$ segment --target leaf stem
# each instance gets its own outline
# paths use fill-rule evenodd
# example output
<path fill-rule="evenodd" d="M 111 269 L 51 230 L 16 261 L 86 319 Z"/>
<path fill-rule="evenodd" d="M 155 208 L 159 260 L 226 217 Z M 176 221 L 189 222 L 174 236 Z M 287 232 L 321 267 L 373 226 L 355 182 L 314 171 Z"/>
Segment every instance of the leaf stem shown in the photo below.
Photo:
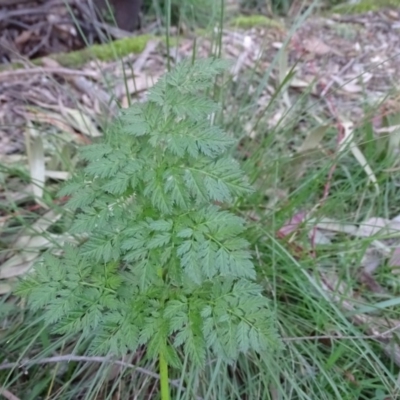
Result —
<path fill-rule="evenodd" d="M 168 372 L 168 363 L 164 355 L 165 347 L 164 345 L 163 347 L 160 351 L 159 356 L 159 364 L 160 384 L 161 396 L 161 400 L 170 400 L 170 392 Z M 163 279 L 163 269 L 159 267 L 157 273 L 160 278 Z"/>
<path fill-rule="evenodd" d="M 168 369 L 168 364 L 164 356 L 164 355 L 163 351 L 160 351 L 159 358 L 159 368 L 160 380 L 161 396 L 161 400 L 170 400 L 170 390 L 169 386 Z"/>

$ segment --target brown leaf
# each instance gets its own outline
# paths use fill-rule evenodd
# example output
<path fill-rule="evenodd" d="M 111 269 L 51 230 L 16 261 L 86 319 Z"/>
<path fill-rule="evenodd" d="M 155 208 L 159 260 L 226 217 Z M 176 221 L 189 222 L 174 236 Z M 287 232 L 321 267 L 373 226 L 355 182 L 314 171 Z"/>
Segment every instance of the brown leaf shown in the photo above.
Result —
<path fill-rule="evenodd" d="M 326 44 L 320 39 L 316 37 L 312 37 L 304 40 L 303 39 L 302 46 L 307 52 L 318 55 L 324 55 L 329 53 L 333 51 L 332 50 L 331 47 Z"/>
<path fill-rule="evenodd" d="M 283 237 L 287 236 L 296 231 L 300 225 L 304 222 L 308 214 L 307 212 L 303 211 L 299 212 L 292 217 L 279 229 L 278 234 L 279 234 Z"/>
<path fill-rule="evenodd" d="M 24 31 L 20 34 L 14 39 L 14 43 L 17 45 L 21 45 L 24 44 L 31 39 L 32 36 L 34 36 L 34 34 L 33 30 L 27 30 L 25 31 Z"/>

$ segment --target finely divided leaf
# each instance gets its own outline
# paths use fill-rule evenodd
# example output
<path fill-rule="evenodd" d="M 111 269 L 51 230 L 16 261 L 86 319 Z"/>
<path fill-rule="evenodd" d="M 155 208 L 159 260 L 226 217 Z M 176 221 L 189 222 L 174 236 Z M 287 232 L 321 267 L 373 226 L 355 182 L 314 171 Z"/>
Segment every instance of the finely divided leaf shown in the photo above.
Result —
<path fill-rule="evenodd" d="M 134 353 L 141 345 L 149 357 L 158 357 L 161 351 L 172 366 L 179 367 L 182 350 L 193 365 L 204 366 L 207 350 L 211 350 L 215 357 L 231 361 L 237 358 L 239 352 L 273 350 L 277 345 L 270 312 L 262 287 L 254 283 L 256 275 L 248 243 L 244 237 L 245 221 L 225 209 L 236 197 L 248 194 L 252 189 L 238 164 L 225 152 L 236 142 L 211 120 L 220 107 L 205 91 L 212 92 L 218 75 L 227 70 L 227 62 L 219 59 L 206 59 L 193 62 L 189 60 L 179 64 L 150 88 L 145 102 L 137 102 L 121 113 L 121 117 L 105 129 L 102 142 L 83 147 L 81 154 L 85 163 L 79 170 L 76 177 L 59 192 L 63 196 L 71 196 L 66 207 L 76 212 L 70 233 L 82 234 L 76 247 L 64 246 L 62 254 L 55 257 L 46 255 L 20 285 L 18 293 L 28 296 L 31 309 L 40 310 L 47 325 L 55 326 L 57 334 L 76 334 L 89 341 L 91 354 L 122 356 Z M 217 208 L 215 202 L 225 203 Z"/>
<path fill-rule="evenodd" d="M 171 234 L 169 233 L 159 233 L 161 234 L 157 234 L 151 238 L 147 244 L 147 248 L 150 249 L 158 248 L 163 247 L 169 243 L 171 239 Z"/>

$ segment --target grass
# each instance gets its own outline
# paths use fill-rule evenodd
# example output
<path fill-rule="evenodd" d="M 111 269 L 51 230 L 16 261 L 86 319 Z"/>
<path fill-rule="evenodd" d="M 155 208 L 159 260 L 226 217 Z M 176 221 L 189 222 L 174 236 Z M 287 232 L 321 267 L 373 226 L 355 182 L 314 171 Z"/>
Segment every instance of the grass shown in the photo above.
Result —
<path fill-rule="evenodd" d="M 343 229 L 328 237 L 330 241 L 312 246 L 306 221 L 298 227 L 294 236 L 279 234 L 281 228 L 287 226 L 287 221 L 305 210 L 314 223 L 328 217 L 342 224 L 355 224 L 376 216 L 390 219 L 399 214 L 399 203 L 396 176 L 387 170 L 391 165 L 387 144 L 383 143 L 381 152 L 377 153 L 377 140 L 370 133 L 370 120 L 358 121 L 356 144 L 363 153 L 376 177 L 380 192 L 370 183 L 366 172 L 350 151 L 338 154 L 336 121 L 322 121 L 330 126 L 320 143 L 302 155 L 292 150 L 305 140 L 301 136 L 290 147 L 300 114 L 311 128 L 321 126 L 313 117 L 308 94 L 287 112 L 287 116 L 266 132 L 267 122 L 282 103 L 283 91 L 278 87 L 271 103 L 265 105 L 266 113 L 260 117 L 253 112 L 267 81 L 270 70 L 262 77 L 254 74 L 243 74 L 235 85 L 226 86 L 222 95 L 225 105 L 236 111 L 223 114 L 223 124 L 241 141 L 235 153 L 257 189 L 256 194 L 237 204 L 236 211 L 249 220 L 249 234 L 261 282 L 271 300 L 284 346 L 278 357 L 262 359 L 253 354 L 241 358 L 236 365 L 228 366 L 211 358 L 205 371 L 199 371 L 185 361 L 183 370 L 170 376 L 175 390 L 172 399 L 197 399 L 369 399 L 380 400 L 399 397 L 399 367 L 393 354 L 396 349 L 383 346 L 397 343 L 397 337 L 383 342 L 379 336 L 371 337 L 371 326 L 376 322 L 385 331 L 383 324 L 390 320 L 399 321 L 398 302 L 400 279 L 386 264 L 379 267 L 375 276 L 376 282 L 387 290 L 383 293 L 371 291 L 361 284 L 358 276 L 363 256 L 374 240 L 384 241 L 384 236 L 356 236 L 345 233 Z M 87 344 L 80 341 L 79 337 L 58 337 L 50 334 L 43 326 L 40 314 L 25 308 L 10 292 L 0 299 L 0 381 L 4 391 L 3 397 L 12 399 L 11 394 L 25 400 L 44 399 L 138 399 L 159 398 L 155 363 L 144 362 L 141 352 L 129 357 L 117 366 L 99 358 L 88 360 L 85 355 Z M 11 249 L 23 230 L 29 233 L 32 225 L 45 211 L 35 208 L 33 200 L 9 200 L 2 207 L 3 238 L 1 244 L 2 255 Z M 21 194 L 29 181 L 29 170 L 20 162 L 11 167 L 4 164 L 1 169 L 3 191 Z M 60 220 L 48 215 L 54 236 L 46 238 L 57 246 L 69 223 L 69 216 L 64 213 L 62 203 L 53 202 L 57 185 L 46 186 L 45 203 L 56 213 L 61 212 Z M 59 155 L 58 160 L 66 170 L 80 166 Z M 256 96 L 246 96 L 242 86 L 254 85 Z M 245 129 L 254 133 L 253 138 L 243 133 Z M 33 237 L 44 236 L 38 229 Z"/>

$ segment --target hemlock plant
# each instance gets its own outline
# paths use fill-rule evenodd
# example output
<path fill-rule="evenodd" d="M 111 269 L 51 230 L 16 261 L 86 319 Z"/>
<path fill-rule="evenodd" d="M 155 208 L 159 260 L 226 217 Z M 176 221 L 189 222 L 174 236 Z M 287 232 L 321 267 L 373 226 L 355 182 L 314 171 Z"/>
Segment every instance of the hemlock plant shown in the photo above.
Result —
<path fill-rule="evenodd" d="M 67 206 L 77 214 L 69 233 L 82 235 L 86 238 L 79 246 L 67 245 L 61 256 L 45 255 L 34 271 L 19 285 L 18 294 L 28 297 L 31 307 L 43 310 L 46 324 L 53 326 L 56 334 L 80 334 L 83 339 L 91 339 L 90 352 L 94 354 L 122 356 L 145 345 L 148 358 L 158 357 L 161 380 L 161 395 L 164 400 L 169 398 L 168 366 L 181 368 L 181 360 L 177 352 L 183 352 L 191 362 L 201 367 L 206 361 L 207 352 L 230 363 L 249 350 L 260 352 L 275 350 L 277 336 L 274 330 L 266 298 L 262 294 L 262 288 L 255 282 L 256 274 L 246 240 L 242 237 L 245 230 L 244 221 L 216 204 L 229 205 L 236 196 L 244 195 L 252 190 L 236 162 L 225 153 L 235 142 L 220 129 L 212 124 L 210 116 L 219 106 L 203 93 L 214 85 L 214 78 L 227 67 L 227 62 L 217 59 L 206 59 L 193 62 L 182 62 L 150 88 L 147 102 L 134 104 L 119 117 L 106 134 L 102 143 L 89 145 L 82 149 L 82 156 L 88 163 L 86 168 L 63 188 L 60 195 L 72 195 Z"/>

